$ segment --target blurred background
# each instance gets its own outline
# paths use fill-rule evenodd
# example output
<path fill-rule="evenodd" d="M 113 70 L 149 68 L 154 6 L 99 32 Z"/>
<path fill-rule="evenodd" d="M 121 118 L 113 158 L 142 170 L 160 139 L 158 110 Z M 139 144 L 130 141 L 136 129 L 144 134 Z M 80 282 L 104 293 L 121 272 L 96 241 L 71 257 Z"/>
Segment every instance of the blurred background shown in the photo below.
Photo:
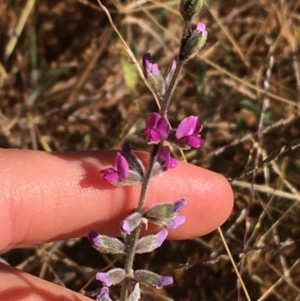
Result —
<path fill-rule="evenodd" d="M 235 208 L 228 221 L 221 228 L 238 268 L 243 270 L 242 277 L 253 301 L 300 300 L 299 227 L 300 151 L 300 49 L 300 1 L 274 0 L 212 0 L 206 1 L 199 19 L 207 24 L 208 40 L 198 56 L 186 64 L 169 112 L 171 123 L 177 124 L 186 115 L 198 115 L 204 126 L 203 134 L 206 144 L 199 150 L 184 151 L 188 161 L 223 174 L 230 181 L 235 192 Z M 158 110 L 150 91 L 146 87 L 96 0 L 44 0 L 0 0 L 0 147 L 30 149 L 49 151 L 72 151 L 119 148 L 128 139 L 134 149 L 150 149 L 140 135 L 147 112 Z M 139 256 L 136 261 L 136 268 L 149 268 L 161 274 L 172 274 L 175 278 L 175 285 L 157 291 L 143 286 L 143 300 L 198 300 L 219 301 L 246 300 L 242 292 L 239 298 L 237 279 L 218 231 L 204 237 L 183 241 L 165 243 L 162 248 L 151 254 Z M 161 71 L 167 70 L 177 54 L 183 23 L 178 11 L 179 1 L 115 0 L 103 2 L 112 15 L 113 21 L 139 62 L 144 52 L 151 52 Z M 95 272 L 122 265 L 122 258 L 100 254 L 92 248 L 86 237 L 24 249 L 13 250 L 1 255 L 10 264 L 47 280 L 63 285 L 92 297 L 99 284 L 94 280 Z M 270 77 L 266 75 L 272 55 L 274 62 Z M 262 107 L 267 99 L 269 104 L 262 112 Z M 248 237 L 248 244 L 244 244 L 245 233 Z M 180 159 L 180 152 L 174 148 L 175 153 Z M 263 127 L 258 131 L 260 120 Z M 249 231 L 244 227 L 247 220 Z M 253 170 L 257 167 L 254 179 Z"/>

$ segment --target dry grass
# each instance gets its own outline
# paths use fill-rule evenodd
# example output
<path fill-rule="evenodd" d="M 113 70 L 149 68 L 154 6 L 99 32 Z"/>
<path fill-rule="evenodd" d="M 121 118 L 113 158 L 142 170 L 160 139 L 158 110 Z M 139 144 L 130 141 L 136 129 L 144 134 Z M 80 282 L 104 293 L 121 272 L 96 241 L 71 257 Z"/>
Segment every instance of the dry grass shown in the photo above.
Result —
<path fill-rule="evenodd" d="M 300 200 L 300 165 L 299 148 L 292 149 L 291 143 L 300 137 L 300 68 L 299 64 L 300 20 L 300 1 L 273 0 L 223 1 L 214 0 L 206 3 L 200 19 L 208 25 L 209 36 L 207 44 L 197 59 L 187 65 L 170 110 L 170 116 L 174 122 L 191 113 L 198 115 L 205 125 L 206 147 L 185 153 L 188 161 L 219 172 L 231 179 L 235 195 L 234 211 L 222 230 L 238 268 L 243 270 L 242 277 L 251 300 L 286 301 L 300 300 L 299 226 Z M 0 2 L 0 146 L 46 150 L 82 150 L 118 147 L 124 139 L 129 139 L 136 148 L 148 148 L 138 135 L 145 113 L 156 108 L 155 102 L 137 72 L 103 12 L 95 1 L 78 0 L 56 1 L 15 0 Z M 185 242 L 169 242 L 153 255 L 140 257 L 137 266 L 150 266 L 161 272 L 172 271 L 177 283 L 166 291 L 167 295 L 175 300 L 238 300 L 237 279 L 218 232 Z M 178 1 L 103 1 L 111 13 L 115 24 L 139 61 L 144 52 L 150 50 L 163 68 L 167 68 L 176 53 L 182 23 L 177 11 Z M 91 291 L 96 288 L 93 270 L 116 264 L 118 259 L 97 254 L 85 239 L 43 245 L 38 247 L 7 252 L 3 257 L 13 265 L 53 282 L 60 283 L 77 291 Z M 270 87 L 268 92 L 269 106 L 262 115 L 262 104 L 264 97 L 264 83 L 271 54 L 275 62 L 269 82 Z M 253 173 L 245 174 L 246 169 L 252 170 L 258 157 L 260 163 L 269 154 L 285 146 L 285 150 L 274 160 L 260 167 Z M 164 300 L 150 290 L 145 299 Z M 264 126 L 261 137 L 257 133 L 260 120 Z M 248 243 L 243 243 L 246 230 Z M 246 300 L 242 292 L 239 300 Z"/>

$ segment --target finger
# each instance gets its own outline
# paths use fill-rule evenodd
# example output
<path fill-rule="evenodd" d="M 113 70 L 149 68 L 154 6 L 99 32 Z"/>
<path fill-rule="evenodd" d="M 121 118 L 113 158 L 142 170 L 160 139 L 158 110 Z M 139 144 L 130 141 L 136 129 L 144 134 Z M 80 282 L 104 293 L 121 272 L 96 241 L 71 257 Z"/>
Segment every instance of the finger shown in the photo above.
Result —
<path fill-rule="evenodd" d="M 98 170 L 114 165 L 115 151 L 99 151 L 76 153 L 51 153 L 23 150 L 0 150 L 0 233 L 6 233 L 0 236 L 0 249 L 31 245 L 47 241 L 58 240 L 72 237 L 85 236 L 91 228 L 96 228 L 99 232 L 111 235 L 119 235 L 118 228 L 120 221 L 137 206 L 141 185 L 126 187 L 116 187 L 104 181 Z M 147 207 L 158 203 L 186 198 L 188 202 L 187 206 L 182 210 L 182 214 L 186 216 L 186 223 L 170 233 L 169 238 L 180 239 L 202 235 L 212 231 L 226 220 L 231 211 L 233 203 L 232 191 L 226 179 L 222 176 L 213 172 L 185 163 L 180 163 L 178 167 L 165 173 L 152 181 L 149 187 L 146 200 Z M 145 158 L 145 154 L 140 155 Z"/>
<path fill-rule="evenodd" d="M 91 299 L 65 288 L 46 281 L 11 267 L 5 264 L 0 263 L 0 292 L 1 300 L 9 301 L 24 300 L 28 301 L 57 300 L 64 300 L 91 301 Z"/>

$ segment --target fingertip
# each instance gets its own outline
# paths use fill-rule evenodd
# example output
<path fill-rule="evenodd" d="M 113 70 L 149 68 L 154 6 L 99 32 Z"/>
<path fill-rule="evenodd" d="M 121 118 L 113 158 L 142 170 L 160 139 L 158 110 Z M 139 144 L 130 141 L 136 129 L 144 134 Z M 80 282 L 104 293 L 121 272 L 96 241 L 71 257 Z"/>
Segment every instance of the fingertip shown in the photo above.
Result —
<path fill-rule="evenodd" d="M 180 163 L 176 172 L 180 177 L 171 179 L 174 189 L 180 192 L 182 197 L 187 199 L 187 206 L 182 210 L 181 214 L 186 216 L 186 221 L 183 226 L 175 230 L 170 231 L 170 235 L 169 238 L 176 239 L 184 239 L 184 238 L 200 236 L 211 232 L 224 223 L 227 219 L 232 211 L 234 198 L 232 189 L 228 181 L 223 175 L 192 165 L 185 163 Z M 172 177 L 173 170 L 169 175 Z"/>

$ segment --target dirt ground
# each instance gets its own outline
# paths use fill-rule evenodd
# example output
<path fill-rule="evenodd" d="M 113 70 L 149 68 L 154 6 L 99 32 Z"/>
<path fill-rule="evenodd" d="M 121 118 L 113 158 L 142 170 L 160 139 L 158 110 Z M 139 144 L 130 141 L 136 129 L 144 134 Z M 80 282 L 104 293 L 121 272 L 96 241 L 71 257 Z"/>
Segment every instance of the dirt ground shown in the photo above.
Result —
<path fill-rule="evenodd" d="M 199 19 L 207 24 L 208 40 L 198 56 L 186 65 L 169 112 L 170 120 L 174 124 L 187 115 L 198 115 L 204 126 L 205 147 L 184 152 L 188 161 L 223 174 L 230 181 L 235 192 L 235 206 L 230 218 L 221 228 L 238 269 L 243 265 L 242 278 L 252 300 L 283 301 L 300 300 L 300 246 L 299 207 L 300 195 L 300 49 L 300 1 L 272 0 L 213 0 L 206 3 Z M 0 0 L 0 147 L 30 149 L 49 151 L 72 151 L 119 148 L 126 138 L 134 149 L 150 150 L 140 133 L 146 113 L 157 109 L 154 99 L 142 80 L 107 18 L 95 0 L 36 1 L 32 0 Z M 243 293 L 238 297 L 237 278 L 218 231 L 206 236 L 186 241 L 168 242 L 153 254 L 138 257 L 136 267 L 150 267 L 161 274 L 172 274 L 175 278 L 175 284 L 163 290 L 155 291 L 144 287 L 144 300 L 199 300 L 218 301 L 247 300 Z M 150 51 L 165 71 L 177 54 L 182 25 L 178 11 L 179 1 L 144 1 L 114 0 L 102 2 L 111 13 L 115 25 L 139 62 L 145 52 Z M 78 239 L 6 252 L 1 256 L 12 265 L 56 283 L 62 283 L 67 287 L 92 297 L 99 284 L 94 278 L 96 271 L 109 264 L 119 266 L 122 260 L 113 256 L 103 256 L 93 249 L 86 238 Z M 244 244 L 245 230 L 248 237 L 248 245 Z M 43 263 L 45 258 L 49 259 L 46 269 Z M 275 62 L 269 69 L 271 56 Z M 180 159 L 180 152 L 174 152 Z"/>

